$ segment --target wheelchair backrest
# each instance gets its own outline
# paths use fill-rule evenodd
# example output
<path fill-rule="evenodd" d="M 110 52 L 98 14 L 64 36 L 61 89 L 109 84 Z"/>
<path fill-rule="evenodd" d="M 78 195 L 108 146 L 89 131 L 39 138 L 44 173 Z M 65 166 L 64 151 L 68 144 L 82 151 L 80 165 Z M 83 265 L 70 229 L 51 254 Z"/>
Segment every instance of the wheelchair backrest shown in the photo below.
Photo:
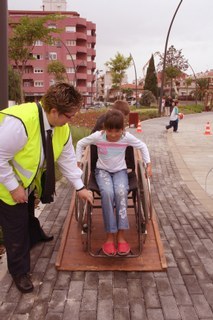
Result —
<path fill-rule="evenodd" d="M 126 162 L 127 166 L 127 169 L 132 169 L 130 170 L 135 171 L 135 164 L 134 151 L 133 147 L 129 146 L 126 148 L 125 157 Z M 90 156 L 91 172 L 95 172 L 94 171 L 96 167 L 96 163 L 98 158 L 97 150 L 97 146 L 93 145 L 91 145 L 90 148 Z"/>

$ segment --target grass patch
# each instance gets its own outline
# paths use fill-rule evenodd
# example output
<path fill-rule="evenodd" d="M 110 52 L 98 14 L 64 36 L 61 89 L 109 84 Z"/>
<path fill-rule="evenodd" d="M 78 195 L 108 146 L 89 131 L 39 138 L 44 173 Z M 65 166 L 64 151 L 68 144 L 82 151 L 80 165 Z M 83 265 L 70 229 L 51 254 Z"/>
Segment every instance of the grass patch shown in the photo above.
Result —
<path fill-rule="evenodd" d="M 70 126 L 71 133 L 74 147 L 76 148 L 77 141 L 81 139 L 86 136 L 87 136 L 91 133 L 91 129 L 86 127 L 80 127 L 74 126 Z"/>

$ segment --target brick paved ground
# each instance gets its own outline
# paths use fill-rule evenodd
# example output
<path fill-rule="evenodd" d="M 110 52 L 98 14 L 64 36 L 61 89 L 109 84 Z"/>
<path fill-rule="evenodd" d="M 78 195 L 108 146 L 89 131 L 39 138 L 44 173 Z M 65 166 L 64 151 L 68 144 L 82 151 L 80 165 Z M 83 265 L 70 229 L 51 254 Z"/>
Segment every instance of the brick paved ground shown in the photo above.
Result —
<path fill-rule="evenodd" d="M 181 179 L 167 142 L 167 137 L 163 129 L 165 120 L 157 119 L 143 123 L 143 133 L 139 135 L 144 138 L 150 149 L 153 165 L 153 174 L 152 185 L 153 203 L 160 222 L 160 229 L 168 264 L 168 271 L 163 273 L 138 272 L 57 272 L 54 266 L 56 256 L 59 245 L 59 239 L 66 214 L 69 206 L 71 190 L 65 182 L 61 184 L 57 193 L 57 200 L 55 204 L 46 206 L 41 215 L 41 220 L 46 231 L 56 234 L 53 242 L 37 246 L 32 252 L 32 267 L 35 289 L 33 293 L 22 295 L 15 287 L 8 274 L 2 279 L 0 289 L 0 319 L 23 320 L 27 319 L 52 320 L 66 319 L 73 320 L 109 320 L 113 319 L 118 320 L 180 320 L 202 320 L 213 319 L 213 218 L 199 202 Z M 135 128 L 130 130 L 135 133 Z"/>

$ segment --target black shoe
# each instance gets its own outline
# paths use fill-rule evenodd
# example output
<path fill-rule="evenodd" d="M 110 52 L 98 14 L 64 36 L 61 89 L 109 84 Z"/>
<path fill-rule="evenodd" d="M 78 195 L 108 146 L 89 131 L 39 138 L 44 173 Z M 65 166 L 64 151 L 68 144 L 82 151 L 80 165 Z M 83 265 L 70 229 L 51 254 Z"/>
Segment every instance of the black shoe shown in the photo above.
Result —
<path fill-rule="evenodd" d="M 18 275 L 12 276 L 15 284 L 19 291 L 21 291 L 23 293 L 28 293 L 33 291 L 34 287 L 31 280 L 29 275 L 28 274 L 24 274 L 22 275 Z"/>
<path fill-rule="evenodd" d="M 47 236 L 43 230 L 41 228 L 40 233 L 41 233 L 41 237 L 40 241 L 43 242 L 48 242 L 53 240 L 55 238 L 52 236 Z"/>

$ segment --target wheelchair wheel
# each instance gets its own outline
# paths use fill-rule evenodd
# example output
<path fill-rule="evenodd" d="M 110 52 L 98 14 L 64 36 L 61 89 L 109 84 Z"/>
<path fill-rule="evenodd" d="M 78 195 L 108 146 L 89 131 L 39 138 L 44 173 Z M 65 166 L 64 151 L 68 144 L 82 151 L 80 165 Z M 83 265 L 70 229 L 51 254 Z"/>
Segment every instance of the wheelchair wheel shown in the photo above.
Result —
<path fill-rule="evenodd" d="M 150 200 L 148 188 L 147 184 L 147 180 L 145 174 L 145 169 L 143 165 L 142 161 L 139 160 L 137 164 L 138 183 L 140 195 L 142 203 L 143 211 L 144 215 L 145 223 L 148 223 L 149 218 L 151 218 L 150 215 L 150 206 L 149 204 Z"/>
<path fill-rule="evenodd" d="M 85 218 L 85 214 L 86 210 L 85 205 L 85 201 L 79 198 L 78 195 L 79 194 L 76 194 L 75 203 L 75 218 L 81 228 L 82 224 L 83 225 Z M 83 173 L 82 176 L 82 180 L 85 186 L 87 186 L 88 180 L 88 163 L 86 160 L 83 164 L 83 168 L 82 169 Z"/>

